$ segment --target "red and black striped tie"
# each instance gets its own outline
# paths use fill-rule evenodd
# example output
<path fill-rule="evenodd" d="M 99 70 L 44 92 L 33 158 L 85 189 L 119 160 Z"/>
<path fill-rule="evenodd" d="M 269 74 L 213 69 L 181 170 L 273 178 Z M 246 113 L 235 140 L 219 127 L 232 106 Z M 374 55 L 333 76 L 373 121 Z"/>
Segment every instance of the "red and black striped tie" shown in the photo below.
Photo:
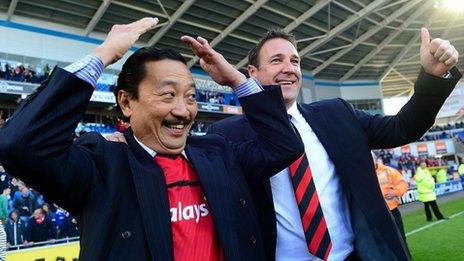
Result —
<path fill-rule="evenodd" d="M 290 165 L 289 170 L 291 176 L 295 194 L 301 216 L 303 228 L 308 248 L 310 253 L 324 260 L 327 260 L 332 246 L 331 240 L 325 219 L 321 207 L 306 154 L 304 153 L 303 155 Z"/>

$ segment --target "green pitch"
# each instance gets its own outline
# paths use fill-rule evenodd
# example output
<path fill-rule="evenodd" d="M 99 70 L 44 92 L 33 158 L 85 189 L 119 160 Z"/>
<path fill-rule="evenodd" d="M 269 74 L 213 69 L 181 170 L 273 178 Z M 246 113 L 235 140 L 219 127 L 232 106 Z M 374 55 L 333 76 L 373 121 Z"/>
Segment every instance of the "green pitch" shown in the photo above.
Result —
<path fill-rule="evenodd" d="M 447 202 L 439 202 L 439 207 L 444 216 L 451 218 L 449 220 L 428 222 L 426 220 L 423 208 L 421 208 L 412 212 L 403 214 L 403 220 L 407 237 L 407 241 L 413 258 L 413 260 L 464 260 L 464 198 L 458 198 Z"/>

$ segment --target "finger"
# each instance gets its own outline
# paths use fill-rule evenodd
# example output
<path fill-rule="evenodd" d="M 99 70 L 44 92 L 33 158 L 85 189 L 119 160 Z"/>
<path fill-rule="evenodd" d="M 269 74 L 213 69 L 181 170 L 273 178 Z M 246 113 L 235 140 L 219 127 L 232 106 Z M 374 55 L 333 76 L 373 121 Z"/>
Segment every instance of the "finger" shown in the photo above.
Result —
<path fill-rule="evenodd" d="M 458 63 L 459 52 L 456 50 L 454 50 L 453 54 L 449 59 L 444 62 L 445 65 L 448 66 L 453 66 Z"/>
<path fill-rule="evenodd" d="M 453 54 L 455 50 L 453 49 L 455 48 L 448 48 L 443 55 L 439 57 L 439 62 L 444 62 L 450 58 Z"/>
<path fill-rule="evenodd" d="M 183 42 L 190 46 L 190 47 L 195 54 L 196 55 L 200 57 L 204 56 L 205 54 L 205 50 L 203 45 L 198 41 L 192 37 L 188 36 L 182 36 L 181 39 Z"/>
<path fill-rule="evenodd" d="M 192 37 L 188 36 L 182 36 L 181 39 L 185 44 L 189 45 L 190 49 L 191 47 L 193 51 L 198 50 L 202 48 L 202 46 L 197 40 Z"/>
<path fill-rule="evenodd" d="M 130 24 L 128 24 L 128 26 L 133 28 L 140 34 L 142 34 L 155 27 L 159 20 L 155 17 L 156 18 L 150 17 L 146 17 L 141 19 L 140 19 Z"/>
<path fill-rule="evenodd" d="M 438 49 L 441 45 L 443 41 L 443 40 L 439 38 L 437 38 L 433 39 L 430 43 L 430 52 L 432 55 L 436 55 L 434 54 L 436 53 Z"/>
<path fill-rule="evenodd" d="M 422 28 L 421 29 L 421 47 L 427 47 L 429 45 L 430 41 L 430 35 L 428 30 L 424 27 Z"/>
<path fill-rule="evenodd" d="M 434 54 L 433 54 L 436 59 L 438 59 L 445 54 L 450 47 L 450 45 L 448 41 L 442 41 Z"/>
<path fill-rule="evenodd" d="M 194 44 L 198 43 L 198 45 L 201 45 L 197 40 L 192 37 L 185 35 L 181 37 L 181 40 L 186 44 L 190 46 L 194 45 Z"/>
<path fill-rule="evenodd" d="M 202 45 L 206 46 L 210 46 L 209 45 L 208 41 L 204 38 L 200 36 L 197 37 L 198 43 L 199 41 Z"/>

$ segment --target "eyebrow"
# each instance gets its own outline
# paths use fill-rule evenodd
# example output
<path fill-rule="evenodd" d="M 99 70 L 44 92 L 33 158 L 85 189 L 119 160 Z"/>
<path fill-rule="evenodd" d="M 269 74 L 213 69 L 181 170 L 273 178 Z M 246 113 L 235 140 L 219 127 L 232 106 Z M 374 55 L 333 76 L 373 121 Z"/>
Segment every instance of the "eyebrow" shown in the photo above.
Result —
<path fill-rule="evenodd" d="M 276 54 L 269 57 L 269 59 L 276 58 L 274 57 L 282 58 L 282 56 L 285 56 L 283 54 L 279 53 L 280 54 Z M 292 53 L 291 58 L 295 58 L 299 60 L 301 60 L 301 59 L 298 55 L 294 54 L 293 55 Z"/>
<path fill-rule="evenodd" d="M 178 85 L 178 82 L 170 80 L 164 80 L 160 82 L 160 86 L 167 86 L 174 85 L 172 86 Z M 196 89 L 196 86 L 194 82 L 191 83 L 187 85 L 189 86 L 187 87 L 191 88 Z"/>

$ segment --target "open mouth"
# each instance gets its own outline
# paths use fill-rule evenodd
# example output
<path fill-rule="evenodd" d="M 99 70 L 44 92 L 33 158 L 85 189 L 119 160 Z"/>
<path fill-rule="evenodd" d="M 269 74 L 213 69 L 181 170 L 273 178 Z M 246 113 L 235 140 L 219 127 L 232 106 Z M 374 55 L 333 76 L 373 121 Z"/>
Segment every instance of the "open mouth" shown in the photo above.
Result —
<path fill-rule="evenodd" d="M 295 81 L 291 80 L 279 80 L 278 79 L 277 84 L 282 85 L 291 85 L 295 83 Z"/>
<path fill-rule="evenodd" d="M 185 124 L 181 124 L 171 125 L 165 124 L 164 126 L 168 128 L 176 130 L 180 130 L 184 129 L 186 125 Z"/>
<path fill-rule="evenodd" d="M 182 122 L 178 122 L 174 123 L 168 122 L 164 122 L 163 125 L 168 131 L 170 135 L 178 137 L 183 136 L 186 132 L 188 128 L 189 124 L 190 123 Z"/>

